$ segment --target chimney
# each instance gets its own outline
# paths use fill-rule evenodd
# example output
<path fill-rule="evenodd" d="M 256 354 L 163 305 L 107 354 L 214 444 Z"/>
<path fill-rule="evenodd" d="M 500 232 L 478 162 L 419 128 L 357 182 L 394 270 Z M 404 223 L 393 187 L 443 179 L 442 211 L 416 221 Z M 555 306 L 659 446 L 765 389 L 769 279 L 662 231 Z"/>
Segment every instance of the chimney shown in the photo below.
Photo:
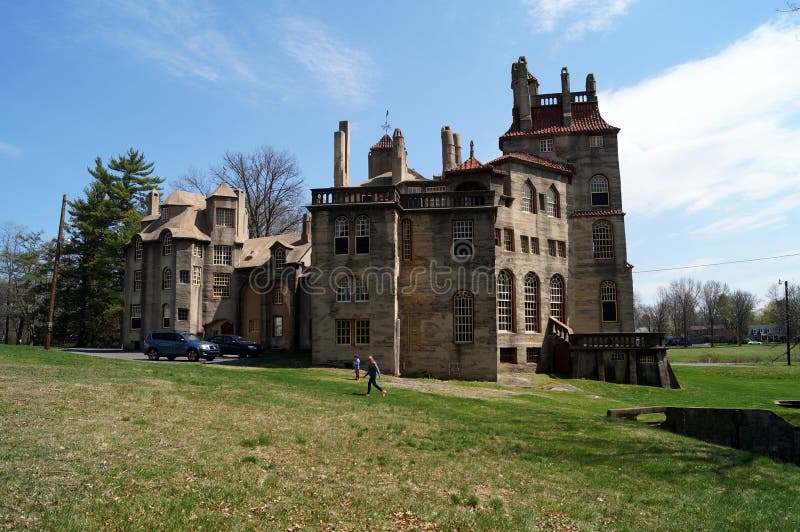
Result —
<path fill-rule="evenodd" d="M 158 190 L 154 188 L 148 193 L 147 200 L 148 212 L 148 216 L 158 215 L 160 211 L 160 196 Z"/>
<path fill-rule="evenodd" d="M 532 129 L 531 106 L 531 99 L 529 89 L 527 64 L 525 56 L 520 56 L 518 61 L 512 65 L 512 84 L 511 82 L 514 98 L 514 107 L 517 111 L 519 118 L 519 129 L 523 131 Z"/>
<path fill-rule="evenodd" d="M 306 213 L 302 219 L 302 224 L 301 243 L 308 244 L 311 240 L 311 213 Z"/>
<path fill-rule="evenodd" d="M 334 133 L 334 187 L 349 187 L 350 153 L 349 125 L 348 121 L 339 121 L 339 130 Z"/>
<path fill-rule="evenodd" d="M 456 167 L 462 163 L 462 149 L 460 139 L 460 134 L 456 133 L 453 133 L 453 137 L 455 146 L 455 161 Z"/>
<path fill-rule="evenodd" d="M 563 125 L 569 128 L 572 124 L 571 101 L 571 97 L 569 75 L 567 67 L 562 67 L 561 72 L 562 98 L 562 109 Z"/>
<path fill-rule="evenodd" d="M 443 172 L 444 172 L 456 166 L 456 157 L 454 139 L 454 135 L 450 127 L 451 126 L 445 126 L 441 129 L 442 151 L 442 158 Z"/>
<path fill-rule="evenodd" d="M 587 101 L 592 102 L 597 102 L 596 89 L 596 82 L 593 73 L 589 73 L 586 78 L 586 83 Z"/>
<path fill-rule="evenodd" d="M 407 167 L 407 155 L 405 147 L 404 138 L 400 129 L 395 129 L 393 134 L 392 173 L 392 184 L 395 185 L 406 179 Z"/>
<path fill-rule="evenodd" d="M 246 204 L 246 195 L 243 189 L 237 188 L 235 192 L 237 196 L 237 208 L 236 210 L 238 219 L 236 225 L 236 242 L 242 242 L 249 237 L 249 217 Z"/>

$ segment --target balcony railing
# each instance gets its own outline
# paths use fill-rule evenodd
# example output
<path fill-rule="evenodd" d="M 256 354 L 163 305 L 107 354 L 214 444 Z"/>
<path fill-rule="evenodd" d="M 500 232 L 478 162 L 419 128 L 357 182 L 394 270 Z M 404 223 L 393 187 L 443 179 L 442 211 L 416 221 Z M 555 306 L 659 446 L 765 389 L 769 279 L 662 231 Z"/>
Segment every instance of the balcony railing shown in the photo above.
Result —
<path fill-rule="evenodd" d="M 454 191 L 452 192 L 413 194 L 403 194 L 400 196 L 401 200 L 401 206 L 405 209 L 429 209 L 463 207 L 478 207 L 493 206 L 495 194 L 493 191 Z"/>
<path fill-rule="evenodd" d="M 312 189 L 312 205 L 335 204 L 349 204 L 366 203 L 389 202 L 399 202 L 399 194 L 394 186 L 377 186 L 373 187 L 340 187 L 320 189 Z"/>
<path fill-rule="evenodd" d="M 654 348 L 663 346 L 664 333 L 615 333 L 601 334 L 572 334 L 570 338 L 571 346 L 576 349 L 587 348 L 593 349 L 602 348 L 625 349 L 633 349 Z"/>

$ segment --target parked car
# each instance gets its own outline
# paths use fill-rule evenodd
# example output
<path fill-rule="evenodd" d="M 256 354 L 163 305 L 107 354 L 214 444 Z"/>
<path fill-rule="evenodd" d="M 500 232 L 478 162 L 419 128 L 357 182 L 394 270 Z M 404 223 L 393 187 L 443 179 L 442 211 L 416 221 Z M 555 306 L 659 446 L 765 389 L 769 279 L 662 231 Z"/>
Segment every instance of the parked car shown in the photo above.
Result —
<path fill-rule="evenodd" d="M 219 347 L 215 344 L 205 340 L 194 334 L 165 330 L 149 332 L 143 344 L 143 351 L 150 360 L 158 360 L 161 355 L 172 361 L 179 356 L 185 356 L 191 361 L 198 361 L 201 356 L 210 361 L 220 354 Z"/>
<path fill-rule="evenodd" d="M 258 344 L 252 342 L 240 336 L 234 335 L 215 335 L 206 340 L 218 345 L 220 350 L 220 354 L 231 354 L 243 357 L 257 356 L 263 353 L 262 347 Z"/>
<path fill-rule="evenodd" d="M 674 338 L 670 338 L 666 340 L 666 346 L 684 346 L 689 347 L 693 344 L 687 339 L 682 337 L 676 337 Z"/>
<path fill-rule="evenodd" d="M 749 345 L 762 345 L 762 342 L 760 341 L 754 340 L 750 340 L 746 343 Z"/>

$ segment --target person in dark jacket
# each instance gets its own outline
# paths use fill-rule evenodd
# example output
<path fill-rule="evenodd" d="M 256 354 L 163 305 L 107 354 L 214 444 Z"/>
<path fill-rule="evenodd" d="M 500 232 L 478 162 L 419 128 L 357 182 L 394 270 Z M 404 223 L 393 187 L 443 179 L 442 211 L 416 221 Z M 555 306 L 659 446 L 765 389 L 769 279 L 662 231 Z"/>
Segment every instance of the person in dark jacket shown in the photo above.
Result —
<path fill-rule="evenodd" d="M 368 389 L 366 395 L 368 397 L 370 396 L 371 388 L 374 385 L 376 389 L 380 391 L 382 396 L 386 396 L 386 391 L 381 388 L 376 382 L 376 378 L 380 376 L 380 371 L 378 366 L 371 354 L 368 358 L 368 366 L 366 372 L 369 378 L 368 383 Z"/>

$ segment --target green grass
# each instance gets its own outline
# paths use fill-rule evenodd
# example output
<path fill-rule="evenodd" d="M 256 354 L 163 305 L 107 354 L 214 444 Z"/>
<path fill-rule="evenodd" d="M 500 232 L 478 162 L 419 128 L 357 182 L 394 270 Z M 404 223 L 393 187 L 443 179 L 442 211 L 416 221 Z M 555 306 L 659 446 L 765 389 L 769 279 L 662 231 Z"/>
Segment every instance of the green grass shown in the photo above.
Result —
<path fill-rule="evenodd" d="M 405 388 L 411 382 L 383 378 L 389 396 L 364 398 L 365 383 L 353 383 L 349 371 L 304 367 L 308 359 L 290 356 L 265 361 L 258 367 L 116 361 L 37 349 L 0 346 L 0 491 L 1 527 L 53 530 L 139 529 L 320 530 L 529 530 L 533 529 L 800 530 L 800 467 L 674 435 L 642 423 L 606 419 L 606 409 L 640 405 L 732 406 L 770 408 L 800 425 L 796 411 L 776 409 L 771 400 L 800 397 L 800 369 L 766 364 L 753 367 L 675 367 L 681 390 L 614 385 L 590 381 L 567 381 L 583 390 L 575 393 L 477 383 L 449 383 L 455 393 L 425 393 Z"/>
<path fill-rule="evenodd" d="M 668 359 L 672 362 L 711 363 L 765 363 L 786 364 L 786 344 L 778 344 L 744 345 L 739 346 L 726 344 L 717 344 L 713 347 L 674 347 L 668 349 Z M 800 361 L 800 346 L 792 346 L 792 355 Z"/>

